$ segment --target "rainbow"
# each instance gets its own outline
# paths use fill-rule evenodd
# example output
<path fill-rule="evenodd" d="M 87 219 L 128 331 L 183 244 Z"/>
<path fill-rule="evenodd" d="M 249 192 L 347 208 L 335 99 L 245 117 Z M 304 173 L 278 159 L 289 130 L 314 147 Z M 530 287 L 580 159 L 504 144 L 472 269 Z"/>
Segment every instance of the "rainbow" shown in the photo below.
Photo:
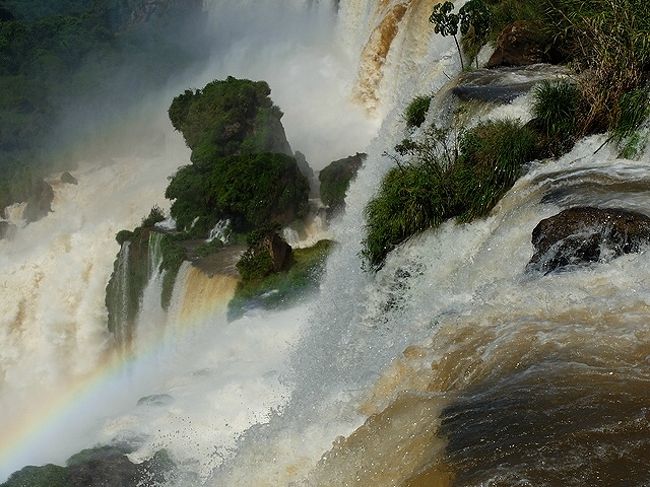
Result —
<path fill-rule="evenodd" d="M 88 430 L 96 430 L 91 427 L 107 415 L 117 415 L 133 408 L 133 392 L 142 390 L 134 385 L 155 383 L 161 351 L 166 342 L 164 333 L 160 333 L 157 338 L 139 349 L 138 354 L 126 354 L 113 350 L 101 359 L 93 371 L 78 377 L 66 385 L 65 390 L 45 394 L 39 398 L 39 402 L 16 414 L 9 413 L 11 424 L 0 435 L 0 481 L 14 472 L 33 462 L 62 461 L 69 456 L 57 458 L 66 453 L 59 446 L 63 441 L 76 448 L 71 453 L 93 446 L 88 444 Z M 174 329 L 184 335 L 220 311 L 225 311 L 225 306 L 233 296 L 237 280 L 229 276 L 217 276 L 210 278 L 188 264 L 178 278 L 183 296 L 178 310 L 170 309 L 169 316 L 177 317 Z M 76 446 L 74 440 L 64 435 L 72 429 L 79 437 Z M 203 288 L 202 292 L 197 294 L 190 291 Z M 110 398 L 110 410 L 107 403 Z"/>

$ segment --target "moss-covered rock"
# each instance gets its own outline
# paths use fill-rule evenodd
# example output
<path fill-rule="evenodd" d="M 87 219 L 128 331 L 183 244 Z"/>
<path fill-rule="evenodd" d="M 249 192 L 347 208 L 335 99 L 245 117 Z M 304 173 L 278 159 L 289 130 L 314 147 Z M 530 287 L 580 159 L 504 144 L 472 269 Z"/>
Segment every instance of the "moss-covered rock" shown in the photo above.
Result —
<path fill-rule="evenodd" d="M 310 248 L 302 249 L 294 249 L 292 253 L 292 265 L 288 270 L 268 275 L 264 278 L 250 281 L 243 281 L 238 285 L 235 295 L 229 304 L 228 315 L 230 320 L 240 318 L 246 310 L 254 308 L 275 309 L 290 305 L 299 297 L 307 293 L 315 291 L 318 287 L 327 257 L 333 248 L 334 242 L 327 240 L 322 240 Z"/>
<path fill-rule="evenodd" d="M 256 82 L 229 77 L 224 81 L 213 81 L 202 90 L 188 91 L 174 99 L 169 111 L 169 116 L 175 128 L 183 133 L 188 146 L 192 149 L 192 164 L 181 168 L 173 178 L 166 192 L 166 197 L 173 200 L 171 212 L 181 230 L 189 230 L 199 218 L 202 229 L 212 228 L 217 221 L 230 219 L 235 232 L 246 232 L 271 222 L 286 224 L 305 215 L 308 207 L 309 180 L 301 173 L 287 141 L 281 122 L 282 113 L 269 97 L 270 89 L 265 82 Z"/>
<path fill-rule="evenodd" d="M 259 281 L 272 274 L 286 270 L 293 264 L 292 253 L 292 249 L 286 242 L 286 241 L 275 232 L 264 232 L 266 233 L 251 236 L 250 242 L 250 246 L 237 264 L 237 268 L 241 277 L 244 282 Z"/>
<path fill-rule="evenodd" d="M 255 82 L 248 80 L 229 77 L 224 81 L 217 80 L 210 83 L 201 90 L 192 91 L 188 90 L 174 99 L 169 110 L 169 116 L 174 128 L 182 133 L 188 146 L 192 149 L 192 161 L 196 164 L 211 164 L 216 158 L 243 153 L 276 152 L 291 155 L 292 153 L 281 123 L 282 112 L 273 103 L 269 96 L 271 91 L 267 83 L 262 81 Z"/>
<path fill-rule="evenodd" d="M 66 467 L 51 465 L 40 467 L 29 466 L 11 475 L 9 479 L 0 487 L 134 487 L 142 485 L 157 485 L 170 477 L 173 473 L 175 466 L 166 451 L 162 450 L 156 453 L 153 458 L 140 464 L 133 464 L 126 455 L 131 450 L 122 448 L 106 446 L 85 450 L 68 459 Z"/>
<path fill-rule="evenodd" d="M 365 153 L 358 153 L 354 155 L 335 161 L 331 163 L 319 173 L 321 202 L 330 208 L 330 213 L 334 213 L 345 209 L 345 197 L 351 181 L 355 178 L 358 171 L 361 167 L 367 156 Z"/>

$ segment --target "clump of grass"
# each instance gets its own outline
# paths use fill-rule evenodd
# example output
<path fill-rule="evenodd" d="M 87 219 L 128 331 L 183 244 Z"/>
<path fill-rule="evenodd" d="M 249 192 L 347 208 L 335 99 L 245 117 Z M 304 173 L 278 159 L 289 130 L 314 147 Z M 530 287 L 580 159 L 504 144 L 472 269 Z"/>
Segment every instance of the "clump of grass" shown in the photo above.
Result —
<path fill-rule="evenodd" d="M 555 22 L 553 29 L 564 34 L 568 48 L 572 51 L 573 65 L 580 74 L 579 85 L 583 101 L 580 109 L 579 136 L 615 129 L 621 115 L 620 110 L 622 98 L 625 94 L 642 87 L 648 83 L 650 74 L 650 43 L 647 36 L 650 31 L 650 4 L 645 0 L 553 0 L 547 10 Z"/>
<path fill-rule="evenodd" d="M 420 127 L 424 122 L 431 103 L 431 96 L 418 96 L 412 100 L 406 108 L 404 116 L 408 127 L 413 128 Z"/>
<path fill-rule="evenodd" d="M 532 126 L 539 131 L 541 145 L 545 154 L 557 156 L 571 149 L 575 141 L 579 126 L 579 110 L 582 100 L 580 91 L 575 83 L 568 81 L 544 81 L 537 86 L 534 91 L 533 111 L 534 119 Z"/>
<path fill-rule="evenodd" d="M 536 152 L 536 138 L 534 133 L 517 121 L 506 120 L 484 123 L 467 131 L 453 134 L 448 131 L 432 128 L 427 130 L 421 142 L 406 140 L 396 147 L 397 155 L 391 155 L 399 165 L 389 171 L 383 180 L 377 195 L 371 200 L 365 210 L 367 232 L 362 253 L 367 264 L 372 268 L 381 267 L 387 254 L 410 237 L 428 228 L 435 227 L 452 218 L 465 222 L 487 214 L 514 183 L 520 174 L 522 165 L 533 158 Z M 404 156 L 409 159 L 403 162 L 398 156 Z"/>
<path fill-rule="evenodd" d="M 521 174 L 523 164 L 535 158 L 537 147 L 537 138 L 531 130 L 515 120 L 502 120 L 483 123 L 466 132 L 462 138 L 460 148 L 460 156 L 451 169 L 451 181 L 454 200 L 453 212 L 460 222 L 468 222 L 480 217 L 487 215 L 517 180 Z"/>
<path fill-rule="evenodd" d="M 632 159 L 636 157 L 646 146 L 648 142 L 648 128 L 643 129 L 643 125 L 650 119 L 650 83 L 643 87 L 624 94 L 619 103 L 619 117 L 612 131 L 612 137 L 619 147 L 621 157 Z"/>

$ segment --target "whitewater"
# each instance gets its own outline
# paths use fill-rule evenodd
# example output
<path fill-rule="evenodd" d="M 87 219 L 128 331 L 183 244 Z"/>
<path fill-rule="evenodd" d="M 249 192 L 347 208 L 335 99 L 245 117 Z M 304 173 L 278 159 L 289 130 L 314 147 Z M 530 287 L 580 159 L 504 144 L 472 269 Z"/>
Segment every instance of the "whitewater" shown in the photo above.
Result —
<path fill-rule="evenodd" d="M 539 221 L 574 205 L 627 208 L 650 215 L 650 154 L 646 151 L 637 162 L 619 158 L 604 136 L 589 136 L 557 161 L 531 161 L 525 173 L 487 218 L 463 226 L 451 222 L 413 238 L 390 254 L 384 267 L 375 274 L 362 270 L 360 254 L 364 230 L 363 210 L 393 162 L 382 154 L 405 136 L 404 107 L 416 95 L 436 93 L 426 123 L 447 124 L 453 118 L 452 80 L 461 71 L 453 42 L 435 35 L 428 19 L 434 0 L 249 1 L 215 0 L 205 3 L 218 36 L 207 66 L 161 96 L 155 124 L 164 141 L 155 155 L 128 158 L 99 154 L 74 173 L 78 186 L 54 184 L 53 214 L 25 227 L 17 207 L 10 214 L 20 228 L 12 240 L 0 242 L 0 310 L 0 479 L 30 464 L 62 463 L 74 452 L 98 445 L 130 445 L 132 462 L 143 462 L 165 448 L 179 468 L 168 486 L 308 486 L 582 485 L 644 485 L 650 465 L 650 295 L 647 284 L 650 261 L 647 251 L 568 272 L 537 276 L 525 270 L 533 251 L 530 234 Z M 252 310 L 236 321 L 227 320 L 227 304 L 238 282 L 230 275 L 207 276 L 187 263 L 180 270 L 167 313 L 159 306 L 161 279 L 155 250 L 130 353 L 124 354 L 106 327 L 105 289 L 119 248 L 114 233 L 137 225 L 153 205 L 168 208 L 163 196 L 168 177 L 189 160 L 189 151 L 166 121 L 166 108 L 176 92 L 230 75 L 268 81 L 274 102 L 285 112 L 283 123 L 293 149 L 303 151 L 315 170 L 335 159 L 365 150 L 369 157 L 347 193 L 346 212 L 327 231 L 338 244 L 328 260 L 318 293 L 283 311 Z M 531 98 L 524 95 L 508 105 L 485 105 L 474 114 L 472 123 L 507 118 L 531 119 Z"/>

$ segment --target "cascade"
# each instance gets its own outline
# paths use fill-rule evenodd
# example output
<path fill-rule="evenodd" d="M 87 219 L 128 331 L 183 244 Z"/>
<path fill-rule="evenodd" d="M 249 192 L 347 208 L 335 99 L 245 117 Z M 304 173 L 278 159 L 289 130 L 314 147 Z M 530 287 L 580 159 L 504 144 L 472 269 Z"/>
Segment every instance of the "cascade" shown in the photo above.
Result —
<path fill-rule="evenodd" d="M 364 208 L 393 162 L 382 154 L 404 138 L 403 107 L 416 95 L 437 93 L 426 123 L 449 121 L 449 79 L 460 71 L 453 41 L 435 36 L 427 17 L 436 0 L 341 0 L 337 2 L 207 0 L 217 33 L 213 56 L 202 71 L 190 75 L 193 87 L 229 75 L 268 80 L 274 101 L 285 111 L 284 125 L 293 149 L 303 151 L 314 168 L 363 149 L 369 156 L 348 192 L 345 215 L 333 222 L 328 232 L 338 243 L 329 259 L 319 292 L 282 311 L 252 311 L 230 323 L 225 309 L 237 286 L 235 277 L 206 275 L 186 261 L 179 270 L 168 311 L 161 309 L 161 233 L 149 234 L 146 284 L 135 325 L 127 325 L 125 302 L 129 294 L 129 242 L 120 248 L 116 272 L 119 291 L 110 305 L 121 326 L 109 334 L 103 295 L 117 248 L 114 237 L 119 228 L 133 228 L 155 203 L 161 206 L 167 177 L 190 158 L 178 134 L 167 133 L 164 155 L 106 163 L 102 155 L 80 169 L 78 186 L 57 187 L 52 215 L 18 230 L 13 240 L 0 241 L 0 265 L 3 269 L 0 327 L 0 421 L 0 478 L 27 464 L 62 462 L 72 453 L 95 444 L 128 444 L 133 462 L 142 462 L 166 448 L 181 472 L 164 487 L 322 485 L 482 485 L 573 476 L 578 472 L 594 486 L 603 475 L 614 486 L 622 474 L 642 481 L 647 472 L 650 331 L 646 280 L 650 254 L 642 252 L 568 272 L 538 275 L 527 272 L 532 228 L 541 220 L 575 204 L 620 207 L 649 213 L 650 155 L 646 150 L 639 162 L 620 159 L 614 149 L 600 136 L 589 137 L 556 162 L 535 162 L 486 219 L 460 225 L 450 222 L 413 238 L 392 253 L 377 275 L 362 271 L 359 256 L 364 229 Z M 482 105 L 472 122 L 510 118 L 531 119 L 529 95 L 502 106 Z M 286 229 L 294 244 L 323 234 L 322 222 L 317 218 L 302 234 Z M 519 459 L 520 470 L 501 471 L 502 459 Z M 215 227 L 209 237 L 222 239 L 225 225 Z M 163 113 L 170 98 L 184 86 L 160 98 Z M 129 354 L 115 352 L 128 341 L 134 342 Z M 600 455 L 580 454 L 604 445 Z M 532 433 L 519 425 L 536 425 Z"/>
<path fill-rule="evenodd" d="M 130 341 L 130 326 L 128 321 L 129 293 L 130 282 L 129 267 L 129 251 L 131 243 L 127 241 L 122 246 L 118 255 L 115 273 L 115 278 L 116 286 L 115 291 L 107 303 L 108 310 L 115 316 L 113 333 L 117 342 L 120 347 L 126 347 Z"/>

